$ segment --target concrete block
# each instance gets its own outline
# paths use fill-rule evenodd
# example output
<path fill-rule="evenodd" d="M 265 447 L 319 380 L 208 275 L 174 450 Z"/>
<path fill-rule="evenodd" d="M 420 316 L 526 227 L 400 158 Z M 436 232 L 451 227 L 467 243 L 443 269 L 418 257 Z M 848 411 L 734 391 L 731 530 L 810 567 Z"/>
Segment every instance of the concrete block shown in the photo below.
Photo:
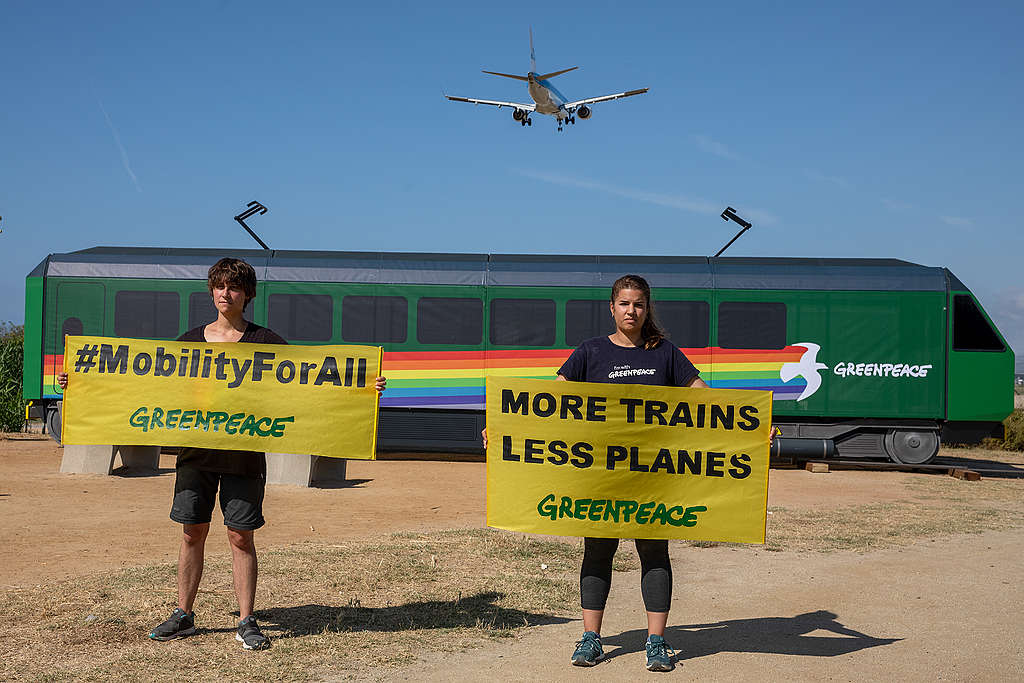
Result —
<path fill-rule="evenodd" d="M 347 460 L 342 458 L 314 456 L 314 460 L 312 480 L 312 486 L 343 483 L 346 480 Z"/>
<path fill-rule="evenodd" d="M 151 470 L 155 471 L 159 469 L 160 451 L 160 446 L 129 446 L 124 445 L 114 447 L 114 449 L 120 456 L 122 464 L 126 467 L 137 469 Z"/>
<path fill-rule="evenodd" d="M 83 473 L 109 475 L 112 469 L 115 453 L 115 447 L 111 445 L 65 445 L 60 469 L 61 473 Z"/>
<path fill-rule="evenodd" d="M 312 482 L 313 466 L 313 456 L 281 453 L 268 453 L 266 454 L 267 472 L 267 483 L 295 485 L 309 488 Z"/>
<path fill-rule="evenodd" d="M 159 470 L 160 446 L 102 445 L 65 445 L 60 469 L 61 473 L 81 473 L 109 475 L 114 468 L 115 459 L 119 454 L 122 465 L 134 469 Z"/>
<path fill-rule="evenodd" d="M 317 456 L 267 452 L 266 456 L 267 468 L 267 484 L 283 484 L 309 487 L 321 484 L 336 484 L 345 480 L 347 460 Z"/>

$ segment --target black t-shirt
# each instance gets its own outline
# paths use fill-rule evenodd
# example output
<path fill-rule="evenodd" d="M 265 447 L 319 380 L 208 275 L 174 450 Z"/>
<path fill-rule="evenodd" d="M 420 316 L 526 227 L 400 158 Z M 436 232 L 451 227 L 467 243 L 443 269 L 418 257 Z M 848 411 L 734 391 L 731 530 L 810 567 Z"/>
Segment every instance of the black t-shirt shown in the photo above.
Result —
<path fill-rule="evenodd" d="M 605 383 L 620 383 L 671 386 L 686 386 L 695 378 L 699 376 L 699 372 L 680 349 L 667 340 L 663 340 L 655 347 L 649 350 L 642 347 L 624 347 L 614 344 L 606 335 L 585 340 L 570 356 L 557 372 L 568 380 Z"/>
<path fill-rule="evenodd" d="M 237 450 L 198 448 L 184 447 L 177 458 L 177 466 L 188 465 L 200 470 L 264 478 L 266 474 L 266 461 L 264 452 Z M 267 328 L 248 322 L 247 327 L 238 343 L 288 344 L 285 340 Z M 187 332 L 179 337 L 177 341 L 198 342 L 206 342 L 204 324 Z"/>

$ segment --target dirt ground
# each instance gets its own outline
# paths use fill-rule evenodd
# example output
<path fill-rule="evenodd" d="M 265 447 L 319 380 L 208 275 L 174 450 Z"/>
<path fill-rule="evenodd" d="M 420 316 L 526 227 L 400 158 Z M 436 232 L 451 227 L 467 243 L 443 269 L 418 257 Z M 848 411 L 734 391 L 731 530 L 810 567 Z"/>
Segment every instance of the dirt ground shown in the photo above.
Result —
<path fill-rule="evenodd" d="M 1024 545 L 1024 528 L 920 542 L 904 548 L 866 553 L 773 552 L 725 546 L 702 548 L 672 543 L 675 588 L 668 640 L 680 653 L 675 676 L 713 680 L 874 680 L 1018 680 L 1024 677 L 1024 628 L 1019 617 L 1024 591 L 1019 575 Z M 173 486 L 173 456 L 163 456 L 157 475 L 60 475 L 61 448 L 47 440 L 0 440 L 0 546 L 5 550 L 0 569 L 0 591 L 115 569 L 175 561 L 181 528 L 167 518 Z M 261 548 L 305 542 L 336 543 L 394 532 L 483 527 L 484 523 L 484 466 L 481 462 L 385 461 L 348 463 L 349 485 L 331 489 L 268 486 L 265 507 L 268 525 L 256 535 Z M 583 629 L 577 619 L 525 629 L 520 636 L 456 654 L 429 654 L 406 670 L 366 673 L 367 678 L 395 680 L 627 680 L 646 674 L 642 668 L 644 625 L 637 571 L 616 575 L 604 630 L 608 660 L 590 671 L 566 666 L 573 642 Z M 818 510 L 901 500 L 909 479 L 928 475 L 893 472 L 853 471 L 813 474 L 800 470 L 771 470 L 768 505 Z M 207 554 L 228 555 L 227 542 L 212 536 Z"/>
<path fill-rule="evenodd" d="M 7 552 L 0 569 L 0 586 L 12 586 L 129 566 L 175 561 L 181 528 L 168 519 L 174 481 L 174 456 L 162 455 L 159 474 L 144 476 L 67 475 L 59 472 L 62 448 L 48 439 L 22 440 L 0 440 L 0 546 Z M 256 534 L 262 548 L 305 541 L 333 543 L 352 538 L 370 538 L 394 532 L 483 527 L 485 523 L 485 478 L 483 462 L 383 461 L 349 461 L 347 475 L 350 485 L 333 489 L 309 489 L 292 486 L 268 486 L 264 507 L 268 524 Z M 863 503 L 897 501 L 904 493 L 901 481 L 912 474 L 859 471 L 856 476 L 815 476 L 801 470 L 771 470 L 769 504 L 795 508 L 843 507 Z M 227 545 L 211 536 L 207 553 L 227 553 Z M 216 509 L 214 530 L 220 523 Z"/>

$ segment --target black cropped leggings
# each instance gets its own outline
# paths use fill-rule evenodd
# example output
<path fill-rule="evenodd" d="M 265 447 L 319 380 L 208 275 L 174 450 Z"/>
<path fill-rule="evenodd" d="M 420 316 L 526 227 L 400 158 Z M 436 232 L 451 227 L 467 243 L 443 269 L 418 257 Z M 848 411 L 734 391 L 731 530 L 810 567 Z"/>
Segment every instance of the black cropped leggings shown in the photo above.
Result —
<path fill-rule="evenodd" d="M 581 608 L 589 610 L 604 610 L 610 589 L 612 573 L 612 562 L 619 540 L 615 539 L 586 537 L 584 541 L 584 556 L 580 574 Z M 646 611 L 651 612 L 668 612 L 671 600 L 672 576 L 668 550 L 668 541 L 663 539 L 655 540 L 635 539 L 635 544 L 641 563 L 641 589 Z"/>

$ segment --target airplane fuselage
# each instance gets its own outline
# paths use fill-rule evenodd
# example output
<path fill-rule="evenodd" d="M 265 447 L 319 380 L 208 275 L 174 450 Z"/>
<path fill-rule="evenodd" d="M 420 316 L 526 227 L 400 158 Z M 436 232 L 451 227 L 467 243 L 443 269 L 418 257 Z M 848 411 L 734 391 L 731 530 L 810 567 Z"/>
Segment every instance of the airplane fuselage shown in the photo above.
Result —
<path fill-rule="evenodd" d="M 568 117 L 564 105 L 567 100 L 549 81 L 537 78 L 537 74 L 530 72 L 528 76 L 528 85 L 529 93 L 536 105 L 536 112 L 543 114 L 551 115 L 560 119 Z"/>

